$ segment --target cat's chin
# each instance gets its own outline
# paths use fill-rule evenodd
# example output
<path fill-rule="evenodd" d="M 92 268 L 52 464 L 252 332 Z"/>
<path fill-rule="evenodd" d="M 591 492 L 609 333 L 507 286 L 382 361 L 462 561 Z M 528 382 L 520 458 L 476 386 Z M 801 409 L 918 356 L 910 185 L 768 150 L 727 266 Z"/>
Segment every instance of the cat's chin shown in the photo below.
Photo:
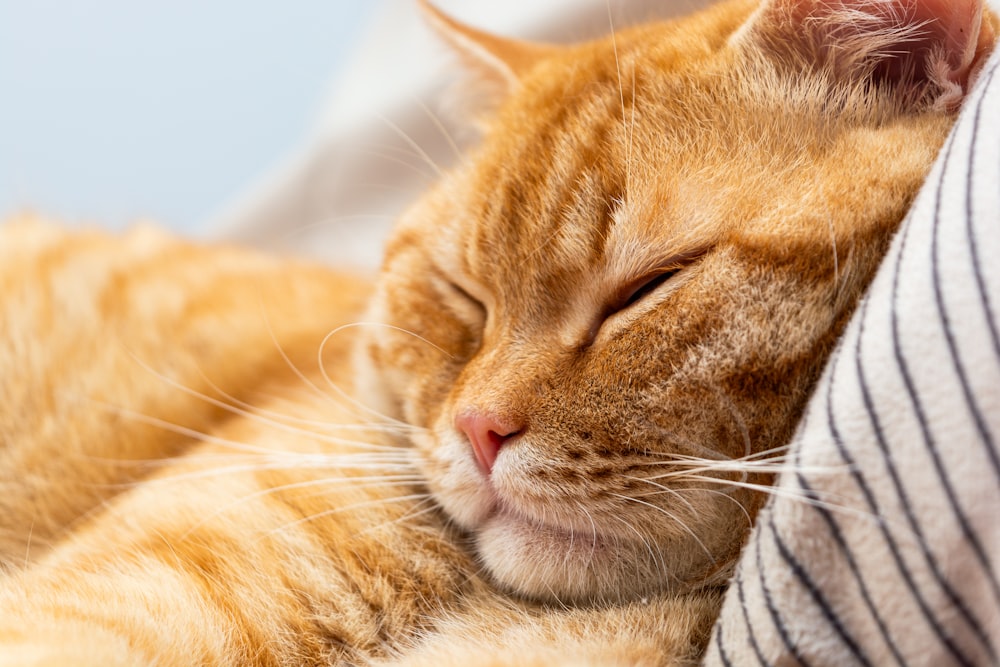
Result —
<path fill-rule="evenodd" d="M 500 509 L 487 519 L 477 531 L 477 550 L 484 565 L 498 584 L 521 595 L 537 600 L 579 603 L 630 600 L 673 587 L 664 572 L 670 570 L 670 564 L 661 553 L 654 558 L 648 545 L 590 531 L 578 532 L 541 524 L 512 512 Z"/>

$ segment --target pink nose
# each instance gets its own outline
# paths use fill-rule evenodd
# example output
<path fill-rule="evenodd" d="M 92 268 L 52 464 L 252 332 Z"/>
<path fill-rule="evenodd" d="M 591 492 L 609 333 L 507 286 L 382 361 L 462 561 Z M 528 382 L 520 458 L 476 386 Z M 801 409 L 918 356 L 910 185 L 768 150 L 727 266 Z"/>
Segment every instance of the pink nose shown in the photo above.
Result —
<path fill-rule="evenodd" d="M 456 427 L 466 435 L 472 446 L 479 468 L 484 474 L 489 475 L 495 462 L 500 449 L 506 441 L 515 436 L 524 428 L 512 422 L 501 419 L 494 415 L 473 411 L 464 412 L 458 415 L 455 420 Z"/>

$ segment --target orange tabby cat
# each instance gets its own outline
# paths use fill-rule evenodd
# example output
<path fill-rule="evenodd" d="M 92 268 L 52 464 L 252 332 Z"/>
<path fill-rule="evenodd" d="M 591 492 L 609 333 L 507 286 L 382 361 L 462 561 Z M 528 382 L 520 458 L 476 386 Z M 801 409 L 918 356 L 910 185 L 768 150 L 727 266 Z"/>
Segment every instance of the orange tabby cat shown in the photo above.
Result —
<path fill-rule="evenodd" d="M 978 3 L 935 0 L 735 0 L 680 21 L 635 28 L 593 43 L 561 48 L 504 41 L 464 27 L 430 10 L 435 23 L 485 78 L 499 105 L 471 159 L 448 174 L 400 220 L 372 297 L 363 281 L 305 265 L 226 248 L 197 248 L 141 229 L 121 239 L 63 234 L 33 219 L 7 225 L 0 236 L 0 394 L 4 407 L 0 423 L 0 556 L 7 572 L 0 588 L 0 665 L 395 664 L 420 665 L 688 665 L 700 656 L 725 582 L 763 494 L 769 468 L 751 464 L 786 443 L 823 362 L 935 156 L 976 68 L 993 43 L 998 21 Z"/>

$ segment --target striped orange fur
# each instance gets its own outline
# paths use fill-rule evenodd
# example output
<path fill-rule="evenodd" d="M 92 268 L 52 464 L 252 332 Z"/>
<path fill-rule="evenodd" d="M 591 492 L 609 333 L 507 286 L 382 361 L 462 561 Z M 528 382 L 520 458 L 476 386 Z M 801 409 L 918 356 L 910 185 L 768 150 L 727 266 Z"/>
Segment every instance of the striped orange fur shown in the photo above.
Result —
<path fill-rule="evenodd" d="M 143 228 L 117 239 L 97 233 L 68 233 L 35 219 L 16 220 L 0 229 L 0 586 L 0 666 L 158 664 L 691 665 L 703 649 L 727 578 L 808 394 L 953 122 L 955 108 L 993 41 L 997 20 L 974 1 L 946 13 L 935 0 L 731 1 L 683 20 L 634 28 L 582 46 L 544 47 L 488 37 L 429 9 L 431 19 L 497 92 L 481 145 L 413 206 L 398 224 L 377 282 L 235 248 L 194 246 Z"/>

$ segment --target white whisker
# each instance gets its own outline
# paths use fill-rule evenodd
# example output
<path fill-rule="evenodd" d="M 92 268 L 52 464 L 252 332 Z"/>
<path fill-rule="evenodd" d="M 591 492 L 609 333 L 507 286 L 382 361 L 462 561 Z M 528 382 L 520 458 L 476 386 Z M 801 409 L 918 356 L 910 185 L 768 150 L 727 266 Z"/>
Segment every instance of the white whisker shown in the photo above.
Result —
<path fill-rule="evenodd" d="M 209 468 L 203 470 L 165 475 L 144 480 L 144 485 L 174 484 L 204 479 L 217 479 L 223 477 L 254 473 L 292 471 L 296 472 L 313 471 L 349 471 L 372 470 L 391 474 L 382 474 L 365 477 L 348 476 L 342 477 L 325 477 L 320 481 L 311 480 L 302 484 L 322 483 L 330 486 L 343 485 L 352 485 L 357 482 L 382 481 L 397 481 L 422 482 L 423 478 L 402 464 L 398 464 L 394 467 L 383 464 L 341 465 L 303 465 L 292 462 L 234 465 Z"/>
<path fill-rule="evenodd" d="M 649 540 L 648 536 L 644 535 L 623 517 L 611 515 L 617 520 L 637 535 L 639 541 L 647 550 L 654 562 L 658 560 L 663 564 L 662 555 L 657 556 L 657 554 Z M 623 496 L 621 497 L 627 500 L 632 500 Z"/>
<path fill-rule="evenodd" d="M 582 502 L 577 501 L 576 504 L 578 508 L 588 519 L 591 525 L 591 532 L 592 536 L 590 556 L 588 560 L 593 560 L 593 555 L 596 550 L 598 539 L 598 532 L 596 523 L 591 512 L 586 508 Z"/>
<path fill-rule="evenodd" d="M 345 224 L 357 221 L 381 221 L 387 225 L 396 219 L 397 215 L 386 213 L 354 213 L 331 216 L 327 216 L 311 222 L 297 225 L 280 236 L 276 237 L 279 241 L 288 242 L 310 231 L 327 227 L 343 228 Z M 357 190 L 366 187 L 374 189 L 389 190 L 401 193 L 409 194 L 408 190 L 396 187 L 371 185 L 356 185 Z"/>
<path fill-rule="evenodd" d="M 802 502 L 815 507 L 851 515 L 862 517 L 869 520 L 878 519 L 871 512 L 857 509 L 845 505 L 841 505 L 825 500 L 821 500 L 807 490 L 798 491 L 782 486 L 774 486 L 733 481 L 710 477 L 693 476 L 691 480 L 742 488 L 797 502 Z M 690 489 L 693 491 L 701 489 Z"/>
<path fill-rule="evenodd" d="M 418 493 L 401 496 L 394 496 L 375 500 L 365 501 L 341 507 L 332 508 L 328 510 L 307 516 L 269 531 L 267 532 L 270 534 L 293 528 L 305 523 L 317 520 L 340 513 L 369 507 L 398 502 L 407 502 L 419 500 L 423 501 L 429 499 L 433 498 L 426 493 Z"/>
<path fill-rule="evenodd" d="M 335 431 L 356 431 L 380 433 L 395 433 L 417 429 L 407 424 L 403 425 L 375 423 L 348 423 L 324 421 L 304 418 L 286 414 L 252 405 L 226 392 L 212 382 L 210 378 L 202 374 L 202 379 L 232 405 L 241 407 L 252 413 L 251 417 L 262 415 L 271 419 L 283 421 L 292 424 L 300 424 L 310 428 L 302 432 L 314 434 L 316 429 Z M 383 446 L 387 448 L 398 449 L 394 446 Z M 384 447 L 378 445 L 372 447 Z"/>
<path fill-rule="evenodd" d="M 624 137 L 629 137 L 629 127 L 624 95 L 624 91 L 619 54 L 617 43 L 617 39 L 610 2 L 607 2 L 607 10 L 616 68 L 621 107 L 623 134 Z M 626 198 L 630 188 L 629 172 L 630 170 L 630 160 L 627 160 L 626 165 L 627 172 L 625 192 Z"/>
<path fill-rule="evenodd" d="M 139 412 L 93 399 L 87 399 L 93 404 L 113 412 L 119 416 L 152 426 L 180 435 L 185 436 L 195 441 L 214 444 L 240 451 L 258 454 L 273 454 L 275 450 L 265 447 L 250 445 L 246 443 L 209 434 L 155 417 L 150 416 Z"/>
<path fill-rule="evenodd" d="M 632 96 L 630 114 L 630 124 L 628 132 L 628 143 L 626 155 L 626 187 L 624 195 L 625 200 L 628 201 L 631 187 L 631 177 L 633 157 L 636 105 L 636 69 L 633 65 L 632 74 Z"/>
<path fill-rule="evenodd" d="M 186 538 L 195 532 L 209 521 L 255 500 L 282 493 L 291 491 L 315 488 L 321 488 L 335 482 L 345 482 L 353 480 L 319 478 L 265 488 L 236 499 L 197 521 L 184 534 L 181 539 Z M 358 490 L 372 488 L 387 489 L 396 487 L 411 489 L 417 484 L 410 481 L 387 481 L 377 478 L 369 478 L 369 480 L 351 485 Z M 336 511 L 344 511 L 357 507 L 363 507 L 384 502 L 396 501 L 400 498 L 411 498 L 427 496 L 425 494 L 403 496 L 392 496 L 374 501 L 367 501 L 353 505 L 336 508 L 318 513 L 307 518 L 318 518 L 332 514 Z M 272 534 L 286 528 L 301 524 L 302 519 L 286 525 L 272 529 L 267 534 Z M 321 495 L 318 491 L 316 495 Z"/>
<path fill-rule="evenodd" d="M 710 560 L 715 564 L 715 560 L 711 552 L 699 537 L 687 524 L 674 514 L 666 509 L 645 501 L 632 497 L 614 493 L 609 493 L 610 496 L 619 498 L 625 501 L 642 505 L 652 509 L 668 517 L 677 525 L 690 535 L 693 539 L 704 551 Z"/>
<path fill-rule="evenodd" d="M 225 397 L 231 399 L 232 403 L 220 400 L 186 386 L 158 372 L 133 355 L 133 361 L 166 385 L 204 402 L 251 421 L 278 431 L 299 436 L 304 435 L 311 439 L 332 444 L 348 444 L 356 448 L 388 449 L 390 446 L 351 440 L 296 427 L 279 420 L 296 421 L 294 417 L 253 407 L 231 396 L 212 383 L 199 368 L 199 372 L 206 383 Z M 391 427 L 387 425 L 368 425 L 360 424 L 340 425 L 309 420 L 297 420 L 315 427 L 332 430 L 353 430 L 379 432 L 388 432 Z"/>
<path fill-rule="evenodd" d="M 677 460 L 686 460 L 712 462 L 719 461 L 734 461 L 755 460 L 768 457 L 777 454 L 787 454 L 790 450 L 790 446 L 786 444 L 769 449 L 750 453 L 740 457 L 726 457 L 716 456 L 711 458 L 699 457 L 694 455 L 690 455 L 670 452 L 653 452 L 651 453 L 671 457 Z"/>
<path fill-rule="evenodd" d="M 801 466 L 787 461 L 706 461 L 702 460 L 684 461 L 669 461 L 651 462 L 644 465 L 661 467 L 678 468 L 671 471 L 651 476 L 650 479 L 667 479 L 675 477 L 681 477 L 694 473 L 711 472 L 722 473 L 731 472 L 740 473 L 744 478 L 750 474 L 772 474 L 777 475 L 795 472 L 813 474 L 841 474 L 850 468 L 846 465 Z"/>
<path fill-rule="evenodd" d="M 412 509 L 402 516 L 396 519 L 367 527 L 360 534 L 367 533 L 374 530 L 382 529 L 386 527 L 410 521 L 418 517 L 437 511 L 438 507 L 432 496 L 427 496 L 417 502 Z M 430 503 L 428 506 L 418 511 L 419 506 Z"/>
<path fill-rule="evenodd" d="M 198 442 L 217 445 L 239 452 L 268 456 L 279 454 L 298 455 L 307 456 L 311 454 L 300 454 L 234 440 L 211 434 L 132 410 L 93 399 L 85 398 L 96 406 L 111 411 L 118 416 L 184 436 Z M 341 446 L 351 447 L 369 454 L 397 452 L 404 453 L 405 449 L 387 445 L 379 445 L 368 442 L 300 431 L 299 434 L 306 434 L 315 441 Z M 108 461 L 123 464 L 156 461 L 167 461 L 168 457 L 147 460 L 129 459 L 108 459 Z M 89 457 L 93 460 L 100 460 L 102 457 Z"/>
<path fill-rule="evenodd" d="M 338 332 L 349 328 L 367 326 L 372 326 L 390 329 L 411 336 L 437 350 L 450 359 L 454 359 L 454 356 L 436 344 L 422 336 L 412 331 L 393 325 L 381 322 L 367 321 L 362 321 L 343 325 L 331 332 L 327 337 Z"/>
<path fill-rule="evenodd" d="M 396 124 L 387 118 L 376 113 L 376 117 L 387 126 L 410 146 L 425 162 L 429 166 L 433 169 L 437 176 L 443 176 L 443 171 L 425 150 L 411 137 Z"/>
<path fill-rule="evenodd" d="M 435 344 L 414 333 L 393 325 L 375 322 L 355 322 L 337 327 L 328 333 L 321 342 L 317 352 L 317 356 L 320 373 L 329 387 L 346 402 L 366 414 L 371 415 L 395 425 L 412 430 L 421 430 L 415 426 L 383 414 L 376 410 L 363 404 L 358 400 L 345 392 L 332 378 L 327 371 L 323 360 L 325 347 L 334 336 L 342 332 L 353 328 L 367 326 L 379 326 L 402 332 L 417 338 L 451 358 L 452 356 Z"/>
<path fill-rule="evenodd" d="M 441 135 L 452 151 L 456 159 L 460 162 L 466 161 L 467 157 L 458 146 L 451 134 L 444 125 L 436 114 L 431 111 L 420 99 L 414 98 L 415 103 L 425 114 Z"/>
<path fill-rule="evenodd" d="M 330 395 L 325 392 L 315 383 L 304 374 L 294 363 L 285 351 L 282 345 L 278 340 L 264 306 L 263 300 L 259 300 L 259 307 L 272 342 L 284 362 L 297 378 L 302 381 L 305 386 L 311 389 L 320 397 L 336 405 L 336 403 Z"/>
<path fill-rule="evenodd" d="M 671 489 L 655 481 L 655 478 L 646 478 L 630 476 L 625 476 L 624 479 L 626 479 L 649 484 L 663 491 L 663 492 L 672 494 L 678 497 L 681 502 L 685 503 L 691 512 L 695 513 L 696 511 L 693 505 L 688 501 L 680 496 L 676 489 Z"/>
<path fill-rule="evenodd" d="M 34 532 L 36 518 L 33 518 L 29 527 L 25 545 L 25 551 L 23 559 L 23 568 L 28 568 L 30 561 L 30 554 Z"/>
<path fill-rule="evenodd" d="M 828 215 L 828 226 L 832 245 L 832 249 L 834 269 L 834 281 L 835 291 L 833 297 L 834 304 L 839 303 L 843 286 L 840 282 L 840 271 L 837 241 L 833 218 Z"/>

